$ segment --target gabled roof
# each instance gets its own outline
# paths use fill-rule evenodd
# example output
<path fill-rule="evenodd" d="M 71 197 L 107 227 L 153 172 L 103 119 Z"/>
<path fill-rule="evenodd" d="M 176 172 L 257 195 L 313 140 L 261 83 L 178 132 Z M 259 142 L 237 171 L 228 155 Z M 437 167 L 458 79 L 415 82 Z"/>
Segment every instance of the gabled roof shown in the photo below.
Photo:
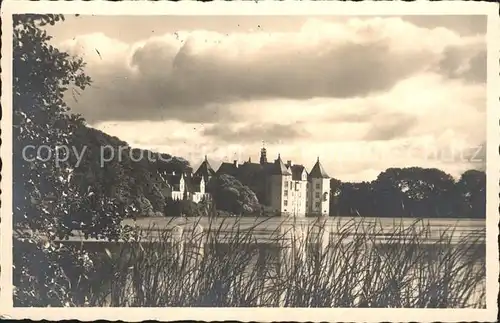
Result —
<path fill-rule="evenodd" d="M 206 179 L 215 175 L 215 172 L 209 163 L 206 156 L 205 157 L 205 158 L 197 170 L 194 174 L 196 176 L 202 176 Z"/>
<path fill-rule="evenodd" d="M 302 180 L 302 174 L 305 170 L 305 167 L 302 165 L 292 165 L 291 168 L 292 176 L 292 180 Z M 306 174 L 307 176 L 307 171 Z"/>
<path fill-rule="evenodd" d="M 248 162 L 245 162 L 239 166 L 239 169 L 246 173 L 250 173 L 254 174 L 259 172 L 262 171 L 262 167 L 263 168 L 261 164 Z"/>
<path fill-rule="evenodd" d="M 292 175 L 291 171 L 288 169 L 281 159 L 281 158 L 278 154 L 278 159 L 276 159 L 274 163 L 271 171 L 271 175 Z"/>
<path fill-rule="evenodd" d="M 236 174 L 237 170 L 233 163 L 231 163 L 223 162 L 220 166 L 218 170 L 217 169 L 217 174 L 225 174 L 233 176 Z"/>
<path fill-rule="evenodd" d="M 330 178 L 322 166 L 319 160 L 319 156 L 317 160 L 317 161 L 311 170 L 310 174 L 309 172 L 309 177 L 312 178 Z"/>

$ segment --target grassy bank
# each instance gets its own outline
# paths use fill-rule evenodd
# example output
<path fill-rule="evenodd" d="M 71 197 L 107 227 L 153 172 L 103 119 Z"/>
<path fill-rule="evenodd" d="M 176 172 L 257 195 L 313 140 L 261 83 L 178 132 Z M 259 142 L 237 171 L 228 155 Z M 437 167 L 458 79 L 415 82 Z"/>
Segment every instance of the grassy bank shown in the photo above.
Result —
<path fill-rule="evenodd" d="M 389 232 L 385 228 L 383 241 L 379 239 L 381 227 L 372 221 L 366 225 L 359 221 L 344 223 L 335 236 L 327 234 L 323 223 L 318 222 L 303 229 L 288 225 L 273 232 L 274 244 L 258 244 L 255 239 L 256 226 L 241 230 L 237 220 L 230 223 L 222 221 L 214 225 L 210 222 L 200 231 L 195 224 L 172 230 L 137 230 L 134 241 L 111 244 L 90 243 L 81 245 L 91 251 L 95 269 L 93 274 L 75 284 L 80 305 L 95 306 L 136 306 L 147 307 L 180 306 L 225 306 L 229 307 L 276 306 L 305 307 L 392 307 L 485 308 L 485 264 L 484 243 L 480 241 L 476 232 L 455 238 L 453 229 L 440 233 L 439 239 L 427 240 L 431 228 L 417 221 L 411 226 L 395 227 Z"/>

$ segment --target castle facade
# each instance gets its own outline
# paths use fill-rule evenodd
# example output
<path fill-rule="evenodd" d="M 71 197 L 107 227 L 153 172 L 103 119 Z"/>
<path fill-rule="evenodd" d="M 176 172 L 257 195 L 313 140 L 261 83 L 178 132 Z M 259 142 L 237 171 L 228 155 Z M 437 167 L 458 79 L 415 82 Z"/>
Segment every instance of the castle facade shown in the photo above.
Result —
<path fill-rule="evenodd" d="M 268 162 L 266 149 L 262 147 L 259 163 L 254 163 L 250 160 L 240 164 L 236 160 L 232 163 L 223 162 L 215 173 L 206 157 L 194 174 L 163 174 L 164 178 L 168 185 L 167 196 L 175 200 L 187 199 L 197 203 L 204 199 L 210 199 L 210 195 L 206 190 L 206 186 L 213 176 L 222 174 L 231 175 L 254 191 L 260 203 L 273 212 L 282 216 L 306 217 L 306 215 L 328 216 L 330 204 L 330 178 L 318 159 L 309 172 L 301 164 L 294 164 L 290 161 L 284 163 L 280 156 L 272 162 Z"/>
<path fill-rule="evenodd" d="M 167 197 L 176 200 L 189 200 L 198 203 L 204 200 L 210 200 L 211 196 L 206 190 L 206 187 L 211 177 L 215 175 L 215 171 L 211 167 L 206 157 L 205 160 L 194 174 L 184 173 L 160 173 L 161 177 L 167 185 L 166 186 L 162 193 Z"/>
<path fill-rule="evenodd" d="M 259 163 L 252 163 L 251 159 L 241 164 L 236 161 L 232 163 L 222 163 L 216 174 L 227 174 L 233 176 L 252 189 L 256 194 L 260 203 L 283 216 L 305 217 L 305 215 L 318 215 L 328 216 L 330 203 L 330 178 L 318 159 L 309 173 L 303 165 L 292 164 L 292 161 L 283 162 L 280 156 L 272 162 L 268 162 L 266 149 L 262 147 Z"/>

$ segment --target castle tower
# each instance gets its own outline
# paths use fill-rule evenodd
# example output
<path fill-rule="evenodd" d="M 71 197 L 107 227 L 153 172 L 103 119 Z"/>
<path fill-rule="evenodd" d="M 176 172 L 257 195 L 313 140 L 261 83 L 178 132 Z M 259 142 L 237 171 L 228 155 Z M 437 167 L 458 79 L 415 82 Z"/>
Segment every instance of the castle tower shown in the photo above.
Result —
<path fill-rule="evenodd" d="M 309 177 L 309 188 L 308 192 L 309 198 L 309 213 L 324 216 L 329 216 L 330 192 L 330 178 L 324 169 L 320 162 L 318 157 L 317 161 L 311 170 Z"/>
<path fill-rule="evenodd" d="M 270 204 L 273 209 L 279 211 L 283 215 L 290 213 L 292 207 L 291 203 L 290 194 L 290 185 L 292 177 L 292 172 L 286 167 L 281 158 L 279 154 L 278 157 L 273 164 L 271 169 L 270 176 L 270 181 L 271 185 L 270 190 Z"/>
<path fill-rule="evenodd" d="M 265 146 L 264 148 L 264 143 L 263 141 L 263 146 L 261 150 L 260 160 L 260 164 L 262 165 L 267 164 L 267 152 Z"/>

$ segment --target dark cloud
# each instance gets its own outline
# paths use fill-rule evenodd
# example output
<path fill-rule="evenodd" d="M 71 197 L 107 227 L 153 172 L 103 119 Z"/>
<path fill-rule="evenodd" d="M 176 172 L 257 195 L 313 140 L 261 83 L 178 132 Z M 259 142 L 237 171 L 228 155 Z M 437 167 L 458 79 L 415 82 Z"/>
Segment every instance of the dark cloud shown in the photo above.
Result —
<path fill-rule="evenodd" d="M 190 30 L 201 29 L 224 33 L 231 33 L 237 31 L 246 31 L 259 28 L 271 32 L 282 32 L 299 31 L 301 26 L 309 19 L 318 18 L 330 22 L 344 22 L 349 19 L 356 18 L 362 19 L 374 18 L 378 16 L 325 16 L 279 15 L 281 16 L 230 15 L 214 16 L 216 15 L 198 16 L 166 15 L 129 16 L 123 15 L 110 16 L 106 15 L 80 15 L 76 17 L 72 15 L 66 15 L 64 25 L 46 26 L 50 34 L 63 39 L 72 38 L 79 32 L 91 33 L 102 32 L 113 38 L 129 42 L 139 41 L 154 35 L 159 35 L 180 30 Z M 441 27 L 453 30 L 463 35 L 485 34 L 487 26 L 487 16 L 483 15 L 404 15 L 394 17 L 402 19 L 423 28 L 434 28 Z M 127 30 L 126 34 L 122 30 Z"/>
<path fill-rule="evenodd" d="M 157 40 L 147 42 L 132 53 L 130 64 L 133 68 L 133 72 L 124 65 L 117 64 L 104 68 L 89 68 L 88 73 L 95 79 L 94 87 L 85 92 L 78 103 L 73 104 L 75 112 L 82 113 L 90 123 L 107 120 L 177 120 L 191 122 L 211 122 L 235 119 L 225 105 L 232 102 L 277 98 L 303 100 L 317 97 L 344 98 L 362 97 L 389 90 L 399 81 L 429 68 L 441 71 L 449 77 L 459 77 L 476 82 L 485 82 L 485 51 L 473 52 L 466 46 L 449 47 L 436 67 L 434 54 L 426 50 L 392 51 L 388 39 L 358 43 L 348 41 L 342 44 L 332 43 L 325 38 L 316 47 L 283 49 L 288 47 L 283 43 L 266 44 L 252 56 L 229 56 L 215 46 L 213 51 L 200 51 L 192 39 L 187 39 L 179 49 L 170 43 Z M 471 66 L 467 69 L 459 69 L 467 61 Z M 207 42 L 214 41 L 208 37 Z"/>
<path fill-rule="evenodd" d="M 442 58 L 439 64 L 440 71 L 442 71 L 448 78 L 460 78 L 470 82 L 483 83 L 486 81 L 487 69 L 486 67 L 487 63 L 487 55 L 486 48 L 476 49 L 465 46 L 451 46 L 446 49 Z"/>
<path fill-rule="evenodd" d="M 232 143 L 255 142 L 259 142 L 263 140 L 268 144 L 301 138 L 306 138 L 309 134 L 302 126 L 299 122 L 291 125 L 271 124 L 252 125 L 244 128 L 235 130 L 226 124 L 220 124 L 207 128 L 203 133 L 203 135 L 214 137 L 219 140 Z"/>

